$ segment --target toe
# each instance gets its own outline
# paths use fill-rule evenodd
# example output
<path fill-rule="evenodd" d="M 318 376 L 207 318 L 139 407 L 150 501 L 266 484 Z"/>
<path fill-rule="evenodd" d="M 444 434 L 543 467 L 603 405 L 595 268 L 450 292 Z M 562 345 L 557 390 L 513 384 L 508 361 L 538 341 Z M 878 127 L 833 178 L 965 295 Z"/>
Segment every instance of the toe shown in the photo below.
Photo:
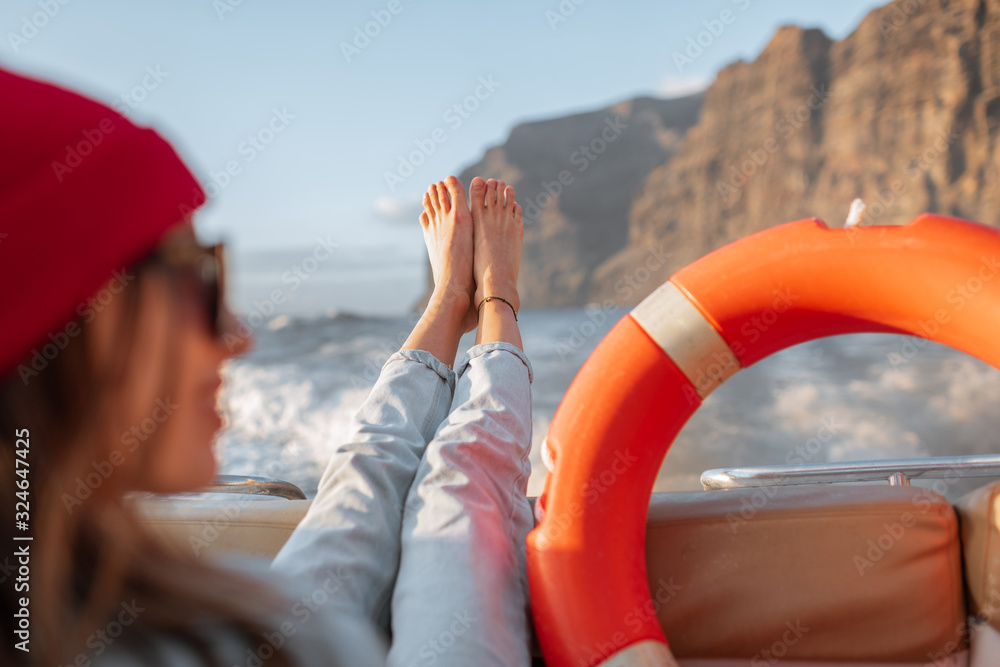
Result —
<path fill-rule="evenodd" d="M 513 205 L 514 221 L 516 225 L 521 226 L 523 217 L 523 211 L 521 206 L 515 202 Z"/>
<path fill-rule="evenodd" d="M 496 204 L 497 198 L 497 181 L 494 179 L 489 179 L 486 183 L 486 189 L 485 202 L 487 207 L 490 208 Z"/>
<path fill-rule="evenodd" d="M 436 183 L 430 185 L 428 191 L 430 195 L 430 198 L 433 209 L 438 212 L 442 211 L 442 207 L 438 190 Z"/>
<path fill-rule="evenodd" d="M 430 223 L 430 219 L 426 210 L 420 214 L 419 218 L 420 222 L 423 227 L 427 227 Z"/>
<path fill-rule="evenodd" d="M 444 213 L 450 213 L 453 206 L 453 200 L 450 198 L 449 193 L 443 181 L 439 181 L 437 184 L 437 188 Z"/>
<path fill-rule="evenodd" d="M 486 183 L 483 178 L 476 176 L 470 184 L 470 206 L 473 211 L 481 210 L 485 205 L 485 196 L 487 189 Z"/>
<path fill-rule="evenodd" d="M 512 209 L 515 202 L 515 189 L 511 186 L 506 186 L 503 192 L 504 198 L 504 202 L 505 208 Z"/>
<path fill-rule="evenodd" d="M 465 205 L 467 201 L 466 191 L 459 180 L 455 176 L 450 176 L 445 179 L 445 183 L 453 206 L 457 207 L 461 209 L 464 203 Z"/>
<path fill-rule="evenodd" d="M 429 192 L 425 192 L 423 196 L 422 203 L 425 213 L 429 216 L 433 215 L 434 211 Z"/>

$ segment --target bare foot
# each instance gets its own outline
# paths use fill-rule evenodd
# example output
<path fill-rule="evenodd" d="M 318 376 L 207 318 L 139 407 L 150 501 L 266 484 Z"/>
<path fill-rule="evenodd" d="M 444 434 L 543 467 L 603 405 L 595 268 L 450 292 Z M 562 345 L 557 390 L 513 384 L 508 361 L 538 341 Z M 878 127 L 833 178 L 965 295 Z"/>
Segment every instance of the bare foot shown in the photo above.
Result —
<path fill-rule="evenodd" d="M 470 206 L 474 230 L 474 270 L 476 288 L 473 301 L 476 306 L 487 296 L 501 297 L 509 302 L 517 312 L 520 308 L 517 283 L 523 236 L 522 209 L 514 200 L 515 195 L 514 188 L 493 179 L 484 182 L 482 178 L 476 177 L 470 184 L 471 202 Z"/>
<path fill-rule="evenodd" d="M 429 306 L 453 309 L 462 316 L 461 325 L 464 333 L 476 327 L 477 315 L 473 299 L 475 285 L 473 275 L 473 227 L 465 190 L 457 178 L 450 176 L 444 181 L 432 184 L 423 197 L 424 212 L 419 217 L 431 264 L 434 286 Z"/>

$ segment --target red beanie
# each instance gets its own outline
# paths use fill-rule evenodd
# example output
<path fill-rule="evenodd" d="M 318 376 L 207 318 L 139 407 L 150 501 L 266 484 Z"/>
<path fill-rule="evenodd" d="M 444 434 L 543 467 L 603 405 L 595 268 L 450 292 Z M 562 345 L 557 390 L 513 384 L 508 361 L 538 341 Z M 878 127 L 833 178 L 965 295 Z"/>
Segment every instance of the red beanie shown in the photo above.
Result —
<path fill-rule="evenodd" d="M 166 231 L 205 201 L 203 190 L 168 143 L 152 130 L 138 127 L 109 107 L 47 83 L 29 79 L 0 69 L 0 317 L 0 376 L 24 363 L 27 382 L 31 376 L 26 370 L 40 371 L 80 328 L 71 323 L 102 304 L 88 302 L 108 280 L 152 250 Z"/>

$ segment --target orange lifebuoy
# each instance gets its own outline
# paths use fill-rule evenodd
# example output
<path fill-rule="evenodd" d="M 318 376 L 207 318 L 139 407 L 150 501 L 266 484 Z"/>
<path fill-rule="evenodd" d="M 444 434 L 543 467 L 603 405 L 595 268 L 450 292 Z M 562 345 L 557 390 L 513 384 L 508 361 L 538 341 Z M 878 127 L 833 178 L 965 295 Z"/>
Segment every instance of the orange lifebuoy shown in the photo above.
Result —
<path fill-rule="evenodd" d="M 960 349 L 1000 369 L 1000 231 L 982 224 L 924 214 L 907 225 L 831 229 L 818 219 L 801 220 L 765 230 L 715 251 L 676 273 L 610 331 L 575 377 L 551 423 L 544 447 L 552 468 L 537 506 L 540 522 L 528 537 L 528 568 L 535 629 L 549 666 L 674 664 L 656 615 L 641 612 L 652 607 L 645 566 L 645 519 L 652 488 L 661 462 L 676 436 L 707 395 L 735 372 L 787 347 L 821 337 L 851 333 L 880 332 L 915 335 Z"/>

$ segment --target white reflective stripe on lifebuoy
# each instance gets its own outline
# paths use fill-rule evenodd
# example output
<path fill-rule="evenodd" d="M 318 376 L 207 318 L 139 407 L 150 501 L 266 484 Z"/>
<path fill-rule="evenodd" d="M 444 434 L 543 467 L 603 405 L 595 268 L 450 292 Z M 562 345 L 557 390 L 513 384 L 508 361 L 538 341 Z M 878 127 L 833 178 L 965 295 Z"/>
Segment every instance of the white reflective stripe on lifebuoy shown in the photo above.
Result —
<path fill-rule="evenodd" d="M 715 328 L 677 286 L 667 281 L 632 310 L 631 315 L 672 360 L 691 382 L 701 399 L 705 398 L 720 385 L 740 369 L 739 361 L 728 345 Z"/>
<path fill-rule="evenodd" d="M 666 644 L 652 640 L 644 640 L 631 645 L 600 663 L 600 667 L 678 667 L 678 664 Z"/>
<path fill-rule="evenodd" d="M 548 472 L 553 472 L 555 468 L 554 460 L 552 457 L 551 452 L 548 446 L 547 439 L 542 440 L 540 453 L 542 461 Z"/>

